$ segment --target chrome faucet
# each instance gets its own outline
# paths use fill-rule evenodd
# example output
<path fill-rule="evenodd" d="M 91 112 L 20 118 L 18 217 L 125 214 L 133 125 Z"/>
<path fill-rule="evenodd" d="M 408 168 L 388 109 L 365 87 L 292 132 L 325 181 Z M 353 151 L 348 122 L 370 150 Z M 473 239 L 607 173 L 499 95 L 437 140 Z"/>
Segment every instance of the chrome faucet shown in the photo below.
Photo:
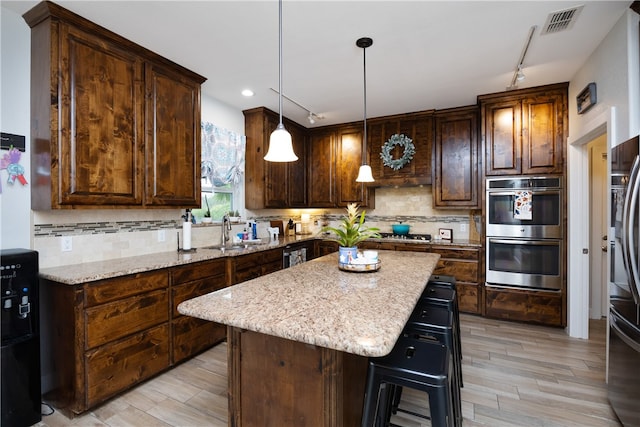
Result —
<path fill-rule="evenodd" d="M 229 231 L 232 229 L 230 219 L 228 215 L 229 214 L 224 214 L 222 220 L 221 244 L 224 247 L 229 240 L 230 239 L 229 235 Z"/>

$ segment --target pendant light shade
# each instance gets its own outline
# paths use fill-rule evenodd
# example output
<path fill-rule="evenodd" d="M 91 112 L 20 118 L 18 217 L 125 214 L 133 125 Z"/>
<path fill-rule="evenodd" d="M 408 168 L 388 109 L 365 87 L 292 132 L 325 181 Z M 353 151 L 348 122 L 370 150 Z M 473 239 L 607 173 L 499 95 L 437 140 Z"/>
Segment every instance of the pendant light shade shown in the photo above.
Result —
<path fill-rule="evenodd" d="M 363 66 L 364 74 L 363 72 L 364 100 L 364 130 L 363 135 L 362 158 L 362 165 L 360 166 L 359 173 L 356 179 L 356 182 L 374 182 L 371 168 L 367 163 L 367 124 L 366 120 L 367 116 L 366 87 L 366 48 L 371 46 L 373 43 L 373 39 L 364 36 L 356 41 L 357 46 L 363 49 Z"/>
<path fill-rule="evenodd" d="M 372 170 L 370 166 L 365 164 L 366 165 L 361 165 L 359 169 L 359 173 L 356 179 L 356 182 L 373 182 L 375 181 L 372 174 Z"/>
<path fill-rule="evenodd" d="M 264 158 L 264 160 L 272 162 L 290 162 L 298 160 L 298 158 L 293 151 L 292 138 L 289 132 L 284 127 L 282 123 L 280 123 L 270 136 L 269 147 L 268 151 Z"/>
<path fill-rule="evenodd" d="M 274 162 L 289 162 L 299 160 L 293 150 L 292 139 L 291 134 L 284 128 L 282 117 L 282 70 L 283 66 L 282 43 L 282 0 L 279 3 L 279 91 L 279 123 L 277 127 L 270 136 L 269 147 L 268 151 L 263 160 Z"/>

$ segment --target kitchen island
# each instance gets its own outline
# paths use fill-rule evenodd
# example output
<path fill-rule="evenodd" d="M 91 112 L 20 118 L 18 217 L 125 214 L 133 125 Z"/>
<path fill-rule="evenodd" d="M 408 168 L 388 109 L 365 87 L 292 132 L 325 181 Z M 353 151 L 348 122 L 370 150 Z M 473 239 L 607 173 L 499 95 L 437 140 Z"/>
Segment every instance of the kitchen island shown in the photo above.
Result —
<path fill-rule="evenodd" d="M 338 270 L 338 254 L 333 254 L 183 302 L 177 308 L 182 314 L 228 325 L 229 426 L 360 426 L 368 357 L 380 357 L 391 351 L 439 259 L 437 254 L 410 252 L 380 251 L 381 269 L 375 273 L 357 273 Z"/>

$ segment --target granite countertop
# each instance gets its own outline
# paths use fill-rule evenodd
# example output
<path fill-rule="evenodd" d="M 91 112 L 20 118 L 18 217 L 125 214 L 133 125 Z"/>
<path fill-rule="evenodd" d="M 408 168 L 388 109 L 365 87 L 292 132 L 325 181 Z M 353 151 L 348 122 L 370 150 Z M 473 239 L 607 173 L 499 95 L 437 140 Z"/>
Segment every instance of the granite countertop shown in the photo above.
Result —
<path fill-rule="evenodd" d="M 177 266 L 224 257 L 232 257 L 265 250 L 282 247 L 306 241 L 327 238 L 322 235 L 299 235 L 282 237 L 274 243 L 265 238 L 261 244 L 253 244 L 241 249 L 228 249 L 223 252 L 213 249 L 199 248 L 193 252 L 185 253 L 174 251 L 85 263 L 40 269 L 39 273 L 41 278 L 71 285 L 75 285 L 132 274 Z M 393 238 L 370 239 L 382 242 L 398 242 L 421 245 L 443 245 L 477 247 L 481 247 L 481 243 L 467 240 L 439 241 L 429 241 Z"/>
<path fill-rule="evenodd" d="M 160 269 L 178 266 L 217 258 L 237 256 L 276 248 L 285 247 L 289 245 L 315 239 L 315 236 L 296 236 L 294 237 L 287 237 L 271 242 L 267 239 L 263 239 L 263 243 L 259 244 L 254 243 L 240 249 L 227 249 L 223 252 L 219 250 L 202 248 L 187 253 L 174 251 L 100 261 L 40 269 L 39 277 L 65 284 L 74 285 Z"/>
<path fill-rule="evenodd" d="M 377 357 L 386 355 L 391 351 L 434 269 L 439 258 L 437 254 L 413 252 L 379 251 L 380 271 L 369 273 L 344 272 L 338 269 L 338 255 L 335 253 L 186 301 L 178 305 L 178 311 L 182 314 L 257 332 L 364 356 Z"/>

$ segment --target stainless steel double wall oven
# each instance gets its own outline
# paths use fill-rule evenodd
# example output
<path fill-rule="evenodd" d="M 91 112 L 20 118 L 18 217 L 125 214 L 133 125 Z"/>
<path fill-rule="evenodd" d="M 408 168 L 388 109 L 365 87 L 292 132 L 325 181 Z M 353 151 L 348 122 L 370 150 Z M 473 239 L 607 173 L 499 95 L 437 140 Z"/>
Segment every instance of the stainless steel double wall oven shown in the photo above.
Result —
<path fill-rule="evenodd" d="M 560 290 L 562 286 L 563 264 L 563 180 L 561 176 L 544 176 L 540 177 L 487 178 L 486 188 L 486 286 L 530 288 L 550 290 Z"/>

